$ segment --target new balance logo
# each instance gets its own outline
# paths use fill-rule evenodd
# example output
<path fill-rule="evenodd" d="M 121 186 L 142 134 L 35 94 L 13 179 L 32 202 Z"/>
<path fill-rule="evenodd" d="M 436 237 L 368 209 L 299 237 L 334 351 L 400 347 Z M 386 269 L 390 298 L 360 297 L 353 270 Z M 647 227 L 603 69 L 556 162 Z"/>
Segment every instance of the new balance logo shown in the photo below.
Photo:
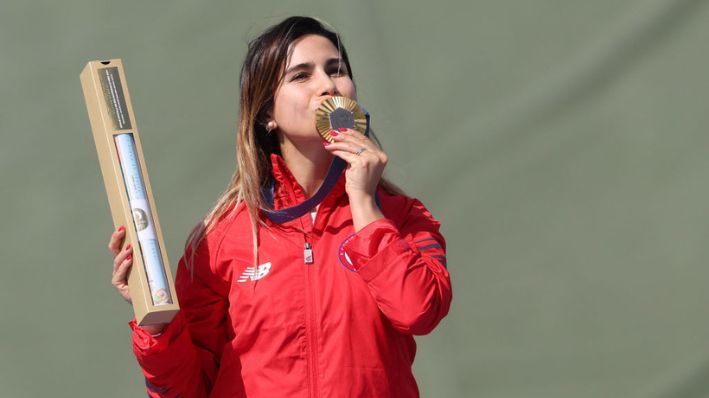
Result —
<path fill-rule="evenodd" d="M 238 282 L 245 282 L 250 279 L 255 281 L 260 279 L 266 276 L 269 272 L 271 268 L 271 261 L 266 263 L 262 264 L 257 267 L 247 267 L 243 273 L 237 281 Z"/>

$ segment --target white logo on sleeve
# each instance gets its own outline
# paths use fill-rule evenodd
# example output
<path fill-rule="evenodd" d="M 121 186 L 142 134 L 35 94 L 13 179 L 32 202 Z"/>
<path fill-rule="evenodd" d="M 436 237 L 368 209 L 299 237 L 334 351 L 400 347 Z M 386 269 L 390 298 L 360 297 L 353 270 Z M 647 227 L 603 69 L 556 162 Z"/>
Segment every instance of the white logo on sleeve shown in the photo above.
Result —
<path fill-rule="evenodd" d="M 269 272 L 271 268 L 271 261 L 266 263 L 262 264 L 257 267 L 247 267 L 243 273 L 237 281 L 238 282 L 244 282 L 250 279 L 255 281 L 261 279 L 266 276 Z"/>

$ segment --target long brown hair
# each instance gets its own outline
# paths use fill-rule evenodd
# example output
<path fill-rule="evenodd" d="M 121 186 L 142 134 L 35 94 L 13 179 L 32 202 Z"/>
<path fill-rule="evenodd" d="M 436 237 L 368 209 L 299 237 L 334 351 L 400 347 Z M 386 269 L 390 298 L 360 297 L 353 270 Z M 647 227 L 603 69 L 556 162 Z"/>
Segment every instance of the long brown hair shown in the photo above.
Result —
<path fill-rule="evenodd" d="M 276 134 L 269 134 L 266 128 L 267 116 L 273 105 L 274 95 L 281 83 L 292 43 L 306 35 L 315 34 L 327 38 L 339 51 L 349 77 L 354 81 L 348 56 L 338 34 L 328 29 L 317 18 L 296 16 L 290 17 L 266 30 L 263 34 L 250 42 L 240 75 L 240 104 L 236 148 L 237 167 L 226 189 L 220 196 L 213 207 L 191 232 L 187 240 L 186 247 L 191 249 L 191 257 L 187 262 L 191 269 L 197 247 L 205 237 L 223 217 L 236 211 L 239 203 L 243 201 L 251 219 L 254 256 L 254 261 L 257 262 L 257 237 L 258 225 L 263 222 L 259 217 L 259 210 L 268 207 L 261 193 L 264 186 L 268 183 L 271 173 L 270 154 L 280 154 L 280 148 Z M 400 189 L 383 179 L 380 183 L 388 192 L 400 193 Z"/>

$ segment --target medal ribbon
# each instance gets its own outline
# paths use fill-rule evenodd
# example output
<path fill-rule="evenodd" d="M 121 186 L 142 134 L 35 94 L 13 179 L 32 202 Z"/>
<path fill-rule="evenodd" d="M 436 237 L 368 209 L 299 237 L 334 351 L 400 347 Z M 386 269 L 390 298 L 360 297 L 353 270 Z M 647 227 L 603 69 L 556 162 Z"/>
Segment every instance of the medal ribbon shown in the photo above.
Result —
<path fill-rule="evenodd" d="M 318 190 L 313 196 L 297 205 L 290 207 L 277 210 L 262 209 L 268 219 L 277 224 L 281 224 L 298 218 L 304 215 L 317 205 L 322 202 L 336 184 L 347 163 L 339 157 L 335 156 L 330 166 L 327 174 L 323 182 Z M 272 177 L 267 185 L 262 191 L 265 200 L 271 209 L 273 208 L 274 200 L 275 183 Z M 366 120 L 366 127 L 364 135 L 369 137 L 370 114 L 362 107 Z M 355 126 L 339 126 L 331 125 L 334 130 L 342 127 L 347 128 L 352 128 Z"/>

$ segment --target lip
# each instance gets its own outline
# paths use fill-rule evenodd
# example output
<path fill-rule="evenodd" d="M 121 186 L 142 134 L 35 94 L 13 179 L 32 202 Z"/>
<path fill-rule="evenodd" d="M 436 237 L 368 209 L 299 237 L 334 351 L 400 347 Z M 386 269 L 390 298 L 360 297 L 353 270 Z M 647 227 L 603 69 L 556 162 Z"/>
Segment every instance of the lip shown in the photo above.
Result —
<path fill-rule="evenodd" d="M 329 97 L 324 97 L 318 101 L 315 102 L 314 107 L 315 108 L 311 109 L 312 112 L 314 117 L 315 114 L 325 101 L 326 101 L 333 97 L 334 96 L 327 96 Z"/>
<path fill-rule="evenodd" d="M 345 95 L 332 95 L 330 96 L 322 97 L 316 105 L 314 110 L 315 112 L 321 107 L 324 102 L 332 98 L 337 97 L 342 97 L 350 99 L 356 102 L 357 102 L 355 99 Z"/>

